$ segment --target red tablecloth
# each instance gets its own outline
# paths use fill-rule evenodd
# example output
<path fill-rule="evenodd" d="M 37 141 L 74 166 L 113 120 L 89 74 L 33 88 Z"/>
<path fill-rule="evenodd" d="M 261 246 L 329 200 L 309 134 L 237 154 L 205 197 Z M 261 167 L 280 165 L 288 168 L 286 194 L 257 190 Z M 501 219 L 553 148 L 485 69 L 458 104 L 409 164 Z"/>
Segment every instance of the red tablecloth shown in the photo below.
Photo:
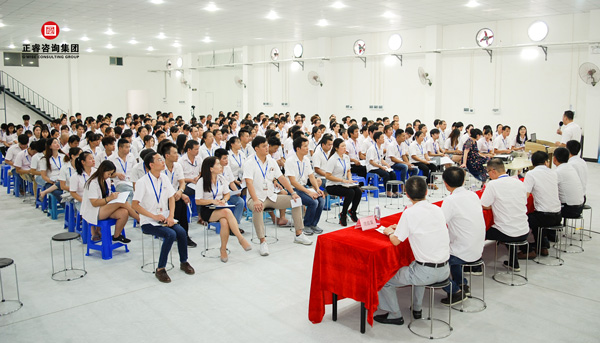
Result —
<path fill-rule="evenodd" d="M 338 294 L 338 299 L 349 298 L 364 303 L 367 310 L 367 321 L 372 327 L 373 321 L 373 314 L 378 308 L 378 292 L 385 284 L 401 267 L 410 265 L 414 258 L 408 239 L 397 246 L 392 245 L 388 237 L 374 230 L 364 231 L 351 227 L 318 236 L 314 259 L 309 304 L 309 320 L 313 323 L 320 323 L 325 313 L 325 304 L 332 304 L 332 293 Z M 386 226 L 397 224 L 402 214 L 401 212 L 381 218 L 381 225 Z M 493 223 L 493 215 L 491 210 L 483 210 L 486 228 L 490 228 Z M 528 200 L 528 212 L 533 211 L 533 202 L 531 196 Z M 433 204 L 441 206 L 442 201 Z M 476 193 L 481 196 L 482 190 Z"/>

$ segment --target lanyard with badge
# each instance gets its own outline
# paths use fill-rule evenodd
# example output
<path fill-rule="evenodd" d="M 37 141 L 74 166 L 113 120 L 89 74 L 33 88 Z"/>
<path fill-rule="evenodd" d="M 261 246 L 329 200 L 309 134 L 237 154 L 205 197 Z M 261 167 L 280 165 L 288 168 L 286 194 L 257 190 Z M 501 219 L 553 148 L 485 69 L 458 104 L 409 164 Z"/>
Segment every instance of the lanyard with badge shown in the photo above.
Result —
<path fill-rule="evenodd" d="M 127 161 L 125 161 L 125 165 L 123 167 L 123 165 L 120 158 L 117 158 L 118 161 L 121 166 L 123 171 L 124 171 L 124 174 L 128 173 L 127 172 Z"/>
<path fill-rule="evenodd" d="M 173 170 L 171 174 L 171 184 L 173 184 L 174 176 L 174 171 L 175 173 L 174 167 L 173 165 Z M 165 174 L 168 178 L 168 169 L 169 168 L 165 169 Z"/>
<path fill-rule="evenodd" d="M 59 171 L 62 167 L 62 163 L 59 156 L 58 161 L 58 165 L 54 157 L 51 157 L 51 159 L 54 164 L 57 168 Z"/>
<path fill-rule="evenodd" d="M 299 182 L 301 178 L 302 179 L 304 172 L 304 168 L 305 164 L 303 160 L 302 164 L 302 168 L 300 167 L 300 163 L 301 162 L 297 161 L 297 164 L 299 172 Z"/>
<path fill-rule="evenodd" d="M 261 167 L 260 163 L 256 156 L 255 155 L 255 159 L 257 163 L 263 177 L 263 190 L 266 191 L 268 190 L 268 184 L 266 179 L 266 175 L 268 170 L 268 160 L 265 160 L 265 168 L 264 173 Z"/>
<path fill-rule="evenodd" d="M 241 154 L 238 153 L 239 158 L 239 162 L 238 160 L 235 155 L 236 154 L 232 154 L 232 156 L 240 168 L 242 167 L 242 161 Z"/>
<path fill-rule="evenodd" d="M 377 160 L 380 161 L 380 155 L 378 151 L 377 146 L 375 142 L 373 142 L 373 144 L 377 154 Z"/>
<path fill-rule="evenodd" d="M 347 166 L 346 168 L 346 163 L 345 159 L 341 158 L 338 158 L 338 162 L 342 165 L 343 171 L 342 178 L 344 178 L 345 179 L 347 175 L 346 176 L 346 172 Z"/>
<path fill-rule="evenodd" d="M 160 200 L 162 193 L 162 181 L 159 189 L 161 190 L 158 192 L 156 191 L 152 178 L 152 177 L 149 172 L 147 175 L 148 175 L 150 181 L 157 201 L 158 210 L 159 214 L 163 214 L 163 209 L 160 205 Z"/>
<path fill-rule="evenodd" d="M 217 180 L 216 185 L 216 192 L 213 192 L 212 188 L 211 186 L 211 191 L 213 198 L 213 200 L 216 200 L 217 195 L 218 197 L 219 189 L 219 185 L 220 181 Z"/>

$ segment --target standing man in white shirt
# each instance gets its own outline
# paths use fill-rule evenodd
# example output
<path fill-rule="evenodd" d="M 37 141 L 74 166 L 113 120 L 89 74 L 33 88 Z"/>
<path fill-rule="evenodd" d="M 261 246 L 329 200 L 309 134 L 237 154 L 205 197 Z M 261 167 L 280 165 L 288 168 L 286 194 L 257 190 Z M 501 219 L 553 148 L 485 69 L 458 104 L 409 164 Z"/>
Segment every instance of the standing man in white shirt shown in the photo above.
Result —
<path fill-rule="evenodd" d="M 528 195 L 532 193 L 533 197 L 535 210 L 527 215 L 529 227 L 532 232 L 535 244 L 530 245 L 528 253 L 523 246 L 518 256 L 519 259 L 532 258 L 536 257 L 538 253 L 544 256 L 548 256 L 549 242 L 547 238 L 548 230 L 543 230 L 543 237 L 538 237 L 538 231 L 539 227 L 548 227 L 560 225 L 561 219 L 561 204 L 559 199 L 558 180 L 557 173 L 549 168 L 549 157 L 547 153 L 542 151 L 536 151 L 531 157 L 531 161 L 533 165 L 533 169 L 526 173 L 524 182 Z M 536 251 L 538 239 L 542 239 L 542 244 L 541 251 Z"/>
<path fill-rule="evenodd" d="M 510 126 L 506 125 L 507 126 L 503 126 L 502 134 L 497 137 L 494 141 L 494 154 L 510 154 L 512 151 L 512 140 L 508 138 L 511 130 Z M 462 149 L 462 145 L 460 148 Z"/>
<path fill-rule="evenodd" d="M 499 158 L 494 158 L 487 162 L 487 171 L 491 181 L 489 181 L 481 198 L 481 204 L 484 209 L 492 209 L 493 213 L 494 224 L 486 233 L 486 240 L 494 240 L 502 242 L 516 242 L 526 240 L 529 234 L 529 228 L 527 224 L 527 191 L 524 183 L 515 178 L 510 177 L 506 172 L 503 162 Z M 504 262 L 504 266 L 517 272 L 520 271 L 518 260 L 512 246 L 509 250 L 509 260 Z"/>
<path fill-rule="evenodd" d="M 484 246 L 486 228 L 480 199 L 475 193 L 463 188 L 466 173 L 463 169 L 453 166 L 446 169 L 442 176 L 445 186 L 451 194 L 443 201 L 441 208 L 444 214 L 448 228 L 450 239 L 450 251 L 449 266 L 452 277 L 451 282 L 453 295 L 441 300 L 443 305 L 452 305 L 460 302 L 470 294 L 469 287 L 462 273 L 462 264 L 477 261 L 481 258 Z M 446 287 L 443 291 L 450 292 L 450 287 Z M 464 294 L 461 290 L 461 285 L 464 285 Z"/>
<path fill-rule="evenodd" d="M 559 199 L 562 205 L 561 214 L 563 218 L 579 218 L 583 210 L 584 196 L 583 189 L 578 175 L 575 169 L 568 163 L 569 157 L 569 152 L 566 148 L 560 147 L 555 150 L 553 156 L 553 163 L 557 166 L 556 171 L 558 178 Z"/>
<path fill-rule="evenodd" d="M 137 182 L 132 206 L 140 215 L 141 230 L 146 234 L 163 238 L 159 260 L 155 275 L 158 280 L 165 283 L 172 282 L 165 269 L 168 256 L 173 243 L 176 238 L 180 259 L 180 269 L 190 276 L 196 273 L 188 261 L 188 257 L 186 231 L 174 221 L 175 205 L 175 191 L 167 176 L 163 172 L 165 168 L 164 160 L 158 153 L 150 152 L 144 160 L 145 165 L 149 172 Z"/>
<path fill-rule="evenodd" d="M 581 127 L 577 124 L 573 122 L 574 116 L 574 111 L 566 110 L 563 115 L 563 126 L 557 130 L 557 134 L 562 135 L 561 140 L 554 143 L 558 146 L 562 147 L 566 147 L 566 143 L 571 140 L 575 140 L 579 142 L 581 141 L 581 137 L 582 131 Z"/>
<path fill-rule="evenodd" d="M 289 179 L 291 184 L 302 200 L 303 205 L 307 207 L 304 217 L 304 226 L 303 230 L 306 235 L 320 234 L 324 231 L 318 225 L 323 209 L 325 203 L 324 194 L 319 188 L 318 183 L 314 175 L 314 172 L 310 162 L 308 146 L 308 139 L 301 137 L 294 140 L 294 146 L 295 154 L 291 154 L 285 162 L 285 174 Z M 310 180 L 310 186 L 308 185 Z"/>
<path fill-rule="evenodd" d="M 281 209 L 285 209 L 291 206 L 291 201 L 300 198 L 293 190 L 288 180 L 284 177 L 276 163 L 268 154 L 268 145 L 264 137 L 258 136 L 252 141 L 252 146 L 255 151 L 256 155 L 247 159 L 244 163 L 244 177 L 250 197 L 247 202 L 247 207 L 253 211 L 252 219 L 257 235 L 260 240 L 260 256 L 269 256 L 268 246 L 265 239 L 264 228 L 263 212 L 265 208 Z M 300 206 L 292 208 L 292 214 L 296 236 L 293 242 L 298 244 L 309 245 L 313 243 L 303 233 L 302 211 Z M 275 178 L 292 195 L 279 195 L 275 193 L 274 182 Z"/>
<path fill-rule="evenodd" d="M 585 161 L 579 156 L 581 145 L 577 140 L 571 140 L 566 143 L 566 147 L 569 151 L 569 156 L 568 164 L 572 166 L 576 171 L 581 181 L 583 191 L 584 195 L 584 205 L 586 201 L 586 194 L 588 178 L 588 167 Z"/>
<path fill-rule="evenodd" d="M 414 285 L 413 306 L 412 310 L 414 319 L 420 319 L 422 315 L 422 303 L 424 292 L 424 286 L 445 280 L 449 275 L 448 261 L 450 253 L 449 244 L 449 236 L 444 214 L 440 208 L 426 201 L 427 185 L 423 179 L 416 177 L 410 177 L 406 183 L 406 193 L 412 203 L 403 213 L 397 225 L 393 225 L 384 229 L 384 234 L 388 236 L 392 244 L 396 246 L 408 238 L 415 260 L 409 266 L 403 267 L 390 279 L 378 293 L 380 301 L 379 308 L 387 313 L 374 316 L 373 319 L 379 323 L 388 324 L 402 325 L 404 321 L 399 307 L 396 289 L 403 286 Z"/>

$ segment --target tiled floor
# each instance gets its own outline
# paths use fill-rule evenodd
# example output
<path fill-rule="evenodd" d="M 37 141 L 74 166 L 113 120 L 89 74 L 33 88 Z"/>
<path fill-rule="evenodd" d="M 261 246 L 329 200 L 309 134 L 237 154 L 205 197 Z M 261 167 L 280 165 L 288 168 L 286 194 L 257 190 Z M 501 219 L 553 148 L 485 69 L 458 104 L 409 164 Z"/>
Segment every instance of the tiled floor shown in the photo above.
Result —
<path fill-rule="evenodd" d="M 129 254 L 117 250 L 112 260 L 103 261 L 97 252 L 93 256 L 85 258 L 88 275 L 82 279 L 70 282 L 56 282 L 51 279 L 50 237 L 62 231 L 62 220 L 52 221 L 40 211 L 5 193 L 5 188 L 0 188 L 0 256 L 13 258 L 18 265 L 20 290 L 24 307 L 15 313 L 0 317 L 0 342 L 66 342 L 83 340 L 90 342 L 122 341 L 165 342 L 196 341 L 336 342 L 375 341 L 425 341 L 410 332 L 406 326 L 389 326 L 376 323 L 363 335 L 359 333 L 359 304 L 352 300 L 339 301 L 338 322 L 332 322 L 330 305 L 322 323 L 315 325 L 308 321 L 308 303 L 314 246 L 293 245 L 293 234 L 287 229 L 279 229 L 279 242 L 270 246 L 271 256 L 259 257 L 257 245 L 247 253 L 233 239 L 228 246 L 231 252 L 228 264 L 201 256 L 201 248 L 190 249 L 190 262 L 196 270 L 195 276 L 188 276 L 177 269 L 170 272 L 172 284 L 161 284 L 152 275 L 141 271 L 141 233 L 129 224 L 125 229 L 132 240 Z M 594 234 L 592 240 L 584 243 L 585 253 L 564 255 L 565 266 L 550 267 L 529 263 L 529 284 L 521 287 L 512 287 L 499 284 L 492 280 L 493 245 L 487 246 L 483 255 L 488 267 L 485 283 L 488 308 L 484 312 L 470 314 L 453 311 L 453 334 L 444 340 L 455 342 L 499 341 L 544 342 L 599 342 L 600 294 L 596 290 L 600 280 L 600 235 Z M 598 196 L 600 165 L 589 163 L 588 203 L 596 209 L 594 230 L 598 231 L 600 200 Z M 410 302 L 409 289 L 399 289 L 400 303 L 406 319 Z M 6 294 L 14 291 L 11 270 L 1 272 Z M 202 246 L 202 228 L 193 223 L 192 236 Z M 338 229 L 338 225 L 325 223 L 325 211 L 320 222 L 326 233 Z M 212 233 L 210 239 L 211 246 L 218 246 L 218 236 Z M 245 221 L 242 226 L 250 237 L 251 224 Z M 173 256 L 177 266 L 178 256 L 174 249 Z M 391 214 L 391 210 L 383 209 L 383 215 Z M 438 303 L 436 309 L 447 309 Z"/>

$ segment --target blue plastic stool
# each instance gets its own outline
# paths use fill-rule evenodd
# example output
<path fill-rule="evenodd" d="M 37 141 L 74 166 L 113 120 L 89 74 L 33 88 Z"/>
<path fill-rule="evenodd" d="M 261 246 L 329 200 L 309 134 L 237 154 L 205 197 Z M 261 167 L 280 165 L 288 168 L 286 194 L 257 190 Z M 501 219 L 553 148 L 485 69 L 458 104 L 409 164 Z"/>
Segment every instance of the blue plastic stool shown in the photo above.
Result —
<path fill-rule="evenodd" d="M 58 200 L 52 193 L 48 193 L 49 205 L 49 213 L 52 220 L 56 220 L 58 218 L 58 214 L 65 213 L 65 209 L 61 208 L 60 204 Z"/>
<path fill-rule="evenodd" d="M 7 185 L 8 176 L 8 172 L 11 168 L 11 166 L 7 164 L 3 164 L 1 167 L 0 173 L 0 177 L 2 182 L 2 185 L 6 187 Z"/>
<path fill-rule="evenodd" d="M 39 196 L 40 192 L 44 190 L 44 186 L 38 184 L 36 188 L 36 193 L 35 206 L 36 210 L 37 208 L 41 207 L 42 212 L 43 211 L 47 210 L 48 206 L 48 198 L 46 195 L 43 199 L 39 199 Z"/>
<path fill-rule="evenodd" d="M 112 259 L 112 251 L 120 247 L 124 246 L 126 252 L 129 252 L 127 244 L 112 241 L 112 232 L 111 227 L 116 224 L 116 219 L 107 219 L 105 220 L 98 220 L 98 225 L 90 225 L 87 221 L 83 220 L 83 229 L 86 233 L 87 243 L 87 251 L 86 256 L 90 256 L 90 249 L 95 250 L 101 251 L 101 255 L 104 260 Z M 91 236 L 91 230 L 90 226 L 95 226 L 100 227 L 102 237 L 100 242 L 96 242 L 92 241 Z M 125 230 L 123 230 L 122 234 L 125 238 Z"/>
<path fill-rule="evenodd" d="M 68 232 L 74 232 L 75 222 L 75 207 L 73 201 L 69 201 L 65 203 L 65 213 L 64 224 L 64 228 L 67 228 Z"/>
<path fill-rule="evenodd" d="M 381 184 L 380 186 L 381 179 L 378 174 L 371 173 L 367 173 L 367 182 L 366 184 L 378 187 L 379 191 L 371 191 L 374 193 L 374 197 L 377 198 L 379 197 L 379 192 L 385 192 L 385 188 Z"/>
<path fill-rule="evenodd" d="M 87 244 L 87 234 L 86 230 L 83 230 L 83 220 L 80 212 L 78 210 L 76 213 L 75 219 L 74 232 L 78 233 L 81 235 L 83 244 Z"/>
<path fill-rule="evenodd" d="M 340 197 L 336 197 L 333 199 L 331 198 L 329 194 L 327 194 L 325 198 L 325 206 L 324 204 L 323 210 L 328 211 L 331 209 L 331 205 L 336 204 L 340 204 Z"/>
<path fill-rule="evenodd" d="M 22 188 L 25 189 L 25 194 L 27 191 L 28 185 L 27 183 L 15 170 L 13 174 L 14 176 L 14 195 L 15 197 L 19 197 L 21 196 L 20 192 Z"/>
<path fill-rule="evenodd" d="M 15 188 L 15 179 L 16 169 L 13 169 L 11 175 L 8 175 L 8 170 L 5 180 L 5 185 L 7 188 L 7 194 L 10 194 Z"/>
<path fill-rule="evenodd" d="M 357 181 L 358 183 L 362 182 L 364 186 L 365 185 L 367 184 L 365 178 L 357 175 L 356 174 L 352 174 L 352 179 L 353 181 Z"/>

